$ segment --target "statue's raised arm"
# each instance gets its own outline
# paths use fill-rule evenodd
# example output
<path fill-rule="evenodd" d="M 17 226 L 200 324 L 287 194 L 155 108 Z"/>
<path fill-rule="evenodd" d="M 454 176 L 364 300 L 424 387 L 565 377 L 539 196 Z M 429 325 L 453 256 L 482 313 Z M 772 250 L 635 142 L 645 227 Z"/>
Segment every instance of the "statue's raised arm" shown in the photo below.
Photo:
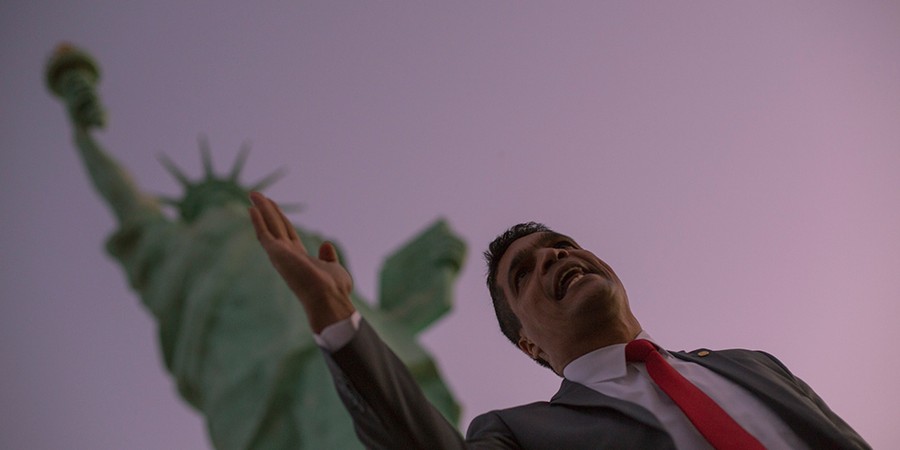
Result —
<path fill-rule="evenodd" d="M 155 198 L 140 192 L 129 173 L 107 154 L 91 134 L 93 128 L 102 128 L 105 124 L 106 115 L 95 88 L 100 76 L 99 66 L 90 55 L 68 44 L 60 44 L 48 62 L 46 70 L 46 81 L 48 88 L 64 102 L 73 126 L 76 145 L 94 186 L 113 211 L 117 219 L 122 223 L 136 217 L 145 215 L 162 214 L 159 205 Z"/>
<path fill-rule="evenodd" d="M 91 181 L 119 219 L 107 242 L 107 251 L 122 266 L 132 288 L 156 319 L 161 355 L 183 399 L 205 417 L 211 443 L 218 449 L 359 449 L 363 447 L 353 434 L 354 424 L 333 387 L 331 375 L 314 337 L 304 310 L 290 288 L 306 291 L 310 286 L 288 286 L 268 261 L 268 256 L 259 245 L 248 212 L 250 191 L 263 190 L 282 174 L 279 170 L 247 186 L 239 180 L 250 147 L 243 147 L 227 174 L 215 172 L 208 145 L 201 141 L 204 175 L 192 180 L 168 159 L 162 162 L 184 188 L 181 198 L 157 198 L 139 190 L 125 169 L 112 159 L 90 135 L 93 130 L 104 125 L 105 114 L 94 87 L 99 77 L 98 66 L 85 51 L 63 45 L 47 63 L 47 86 L 64 101 L 75 131 L 76 142 Z M 384 296 L 378 304 L 365 300 L 347 284 L 342 297 L 345 309 L 354 307 L 396 352 L 435 409 L 445 427 L 455 427 L 460 409 L 430 354 L 416 342 L 419 332 L 449 310 L 452 284 L 462 263 L 464 244 L 445 223 L 438 223 L 389 260 L 383 272 Z M 280 235 L 297 237 L 296 248 L 321 248 L 326 237 L 299 227 L 283 216 Z M 325 245 L 327 261 L 348 261 L 338 245 Z M 174 207 L 176 214 L 163 214 L 162 206 Z M 341 272 L 349 283 L 349 272 Z"/>

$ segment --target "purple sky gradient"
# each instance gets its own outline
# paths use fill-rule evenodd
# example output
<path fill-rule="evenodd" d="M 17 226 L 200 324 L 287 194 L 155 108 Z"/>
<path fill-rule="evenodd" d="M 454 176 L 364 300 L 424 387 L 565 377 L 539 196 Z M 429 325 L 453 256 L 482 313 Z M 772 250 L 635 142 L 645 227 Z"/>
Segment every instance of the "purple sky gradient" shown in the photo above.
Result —
<path fill-rule="evenodd" d="M 94 53 L 103 66 L 101 93 L 112 120 L 99 138 L 148 191 L 177 195 L 181 192 L 155 158 L 163 150 L 192 176 L 201 173 L 196 136 L 208 134 L 220 172 L 229 166 L 243 140 L 254 143 L 244 178 L 253 182 L 278 166 L 288 167 L 289 176 L 268 191 L 276 200 L 305 203 L 295 222 L 335 237 L 345 248 L 359 291 L 374 300 L 380 260 L 436 217 L 444 216 L 470 245 L 453 312 L 423 336 L 464 407 L 463 427 L 481 411 L 550 398 L 560 381 L 519 354 L 498 332 L 484 285 L 480 252 L 495 235 L 513 223 L 534 219 L 571 235 L 617 268 L 642 326 L 671 349 L 746 347 L 773 352 L 878 449 L 900 446 L 898 364 L 900 264 L 900 4 L 893 2 L 755 2 L 751 4 L 615 2 L 556 3 L 460 2 L 439 5 L 329 2 L 263 6 L 232 2 L 185 6 L 183 2 L 11 1 L 0 4 L 0 184 L 3 190 L 0 224 L 0 448 L 207 449 L 203 421 L 181 401 L 162 367 L 153 322 L 101 246 L 115 221 L 89 184 L 73 146 L 63 109 L 43 88 L 43 61 L 59 40 L 70 40 Z"/>

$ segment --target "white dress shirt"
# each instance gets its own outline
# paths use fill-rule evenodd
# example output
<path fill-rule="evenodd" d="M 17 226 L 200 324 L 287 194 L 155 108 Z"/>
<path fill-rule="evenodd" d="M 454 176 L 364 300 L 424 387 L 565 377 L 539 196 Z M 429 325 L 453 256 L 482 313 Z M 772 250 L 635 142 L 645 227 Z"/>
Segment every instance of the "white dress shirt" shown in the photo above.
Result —
<path fill-rule="evenodd" d="M 679 449 L 708 449 L 712 448 L 675 403 L 652 381 L 643 362 L 625 362 L 625 344 L 615 344 L 595 350 L 572 361 L 563 370 L 566 379 L 577 382 L 605 395 L 637 404 L 648 410 L 660 421 Z M 642 331 L 635 339 L 646 339 L 657 345 L 663 358 L 677 371 L 719 404 L 732 418 L 768 449 L 803 449 L 808 448 L 788 426 L 759 400 L 746 390 L 703 366 L 675 358 L 654 341 L 646 332 Z"/>

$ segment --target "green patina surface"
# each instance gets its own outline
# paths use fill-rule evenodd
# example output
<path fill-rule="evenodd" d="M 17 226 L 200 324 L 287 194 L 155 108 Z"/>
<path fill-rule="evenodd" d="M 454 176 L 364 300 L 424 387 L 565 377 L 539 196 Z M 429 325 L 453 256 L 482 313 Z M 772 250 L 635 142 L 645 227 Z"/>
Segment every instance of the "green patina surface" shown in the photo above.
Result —
<path fill-rule="evenodd" d="M 93 139 L 92 130 L 105 124 L 105 112 L 94 88 L 100 76 L 99 67 L 87 53 L 63 44 L 48 62 L 46 84 L 64 102 L 75 131 L 76 144 L 92 183 L 117 217 L 118 228 L 107 242 L 107 251 L 122 265 L 130 283 L 157 322 L 164 363 L 175 380 L 182 397 L 205 417 L 214 447 L 224 449 L 345 449 L 360 448 L 350 419 L 335 392 L 325 362 L 313 340 L 302 308 L 272 267 L 256 239 L 246 210 L 248 189 L 237 182 L 247 151 L 243 151 L 226 177 L 214 175 L 208 149 L 201 145 L 206 174 L 203 179 L 193 182 L 168 161 L 164 162 L 186 189 L 182 199 L 164 201 L 139 190 L 128 173 Z M 430 355 L 417 342 L 416 335 L 451 309 L 452 287 L 464 258 L 465 244 L 440 219 L 387 258 L 381 270 L 380 300 L 375 308 L 354 293 L 353 303 L 408 366 L 435 406 L 453 423 L 458 422 L 459 408 Z M 297 227 L 306 247 L 316 249 L 324 237 Z M 171 220 L 163 211 L 164 202 L 178 207 L 180 218 Z M 274 179 L 269 176 L 251 189 L 262 188 Z"/>

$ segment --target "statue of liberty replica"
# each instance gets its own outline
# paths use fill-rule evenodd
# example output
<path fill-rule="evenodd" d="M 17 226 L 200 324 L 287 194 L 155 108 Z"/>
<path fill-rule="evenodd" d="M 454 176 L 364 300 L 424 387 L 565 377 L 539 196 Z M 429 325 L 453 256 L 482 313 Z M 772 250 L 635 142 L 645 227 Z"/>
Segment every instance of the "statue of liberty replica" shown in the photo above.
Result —
<path fill-rule="evenodd" d="M 200 143 L 205 174 L 198 180 L 192 180 L 167 159 L 162 161 L 185 189 L 181 199 L 162 199 L 139 190 L 130 176 L 97 142 L 91 132 L 105 125 L 105 113 L 94 88 L 99 78 L 98 64 L 85 52 L 69 45 L 60 45 L 46 66 L 47 87 L 65 103 L 74 131 L 74 140 L 90 179 L 117 219 L 117 230 L 107 239 L 106 250 L 122 265 L 130 284 L 156 321 L 165 366 L 175 380 L 181 397 L 206 417 L 207 431 L 216 449 L 361 449 L 353 431 L 353 424 L 341 404 L 299 303 L 272 267 L 258 243 L 248 213 L 248 192 L 262 189 L 275 180 L 270 176 L 247 188 L 238 181 L 248 150 L 243 147 L 227 176 L 216 175 L 208 147 Z M 452 285 L 464 259 L 465 245 L 443 221 L 438 221 L 385 260 L 380 275 L 380 301 L 375 308 L 355 294 L 350 295 L 355 306 L 411 370 L 428 397 L 452 424 L 458 422 L 459 408 L 430 355 L 417 344 L 416 335 L 448 311 L 452 302 Z M 297 227 L 305 248 L 318 248 L 324 238 Z M 177 207 L 178 218 L 172 219 L 163 212 L 166 205 Z"/>

